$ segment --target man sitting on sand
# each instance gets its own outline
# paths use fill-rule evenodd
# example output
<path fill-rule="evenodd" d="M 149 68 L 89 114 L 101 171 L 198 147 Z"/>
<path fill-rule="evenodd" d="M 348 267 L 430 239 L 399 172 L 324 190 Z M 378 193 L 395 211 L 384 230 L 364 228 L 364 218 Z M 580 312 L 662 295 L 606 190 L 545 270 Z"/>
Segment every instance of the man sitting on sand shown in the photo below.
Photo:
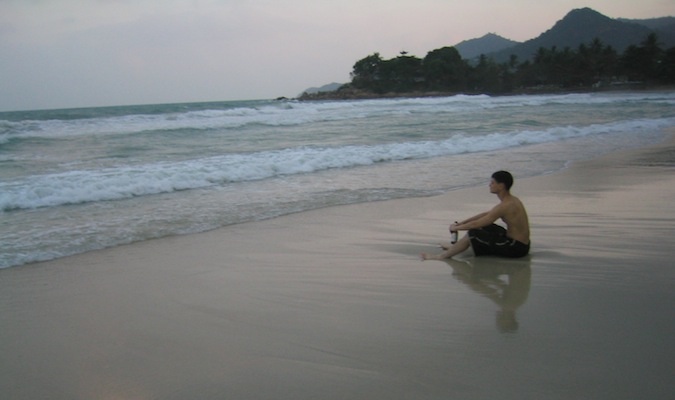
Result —
<path fill-rule="evenodd" d="M 498 171 L 493 174 L 489 187 L 491 192 L 498 196 L 501 202 L 489 211 L 477 215 L 458 223 L 450 224 L 449 232 L 468 231 L 467 235 L 452 245 L 442 246 L 445 251 L 436 255 L 420 254 L 421 260 L 441 260 L 450 258 L 472 247 L 476 256 L 492 255 L 515 258 L 522 257 L 528 254 L 530 246 L 530 234 L 528 217 L 522 202 L 516 197 L 510 194 L 510 189 L 513 183 L 513 176 L 508 171 Z M 493 223 L 500 218 L 507 224 L 507 230 Z"/>

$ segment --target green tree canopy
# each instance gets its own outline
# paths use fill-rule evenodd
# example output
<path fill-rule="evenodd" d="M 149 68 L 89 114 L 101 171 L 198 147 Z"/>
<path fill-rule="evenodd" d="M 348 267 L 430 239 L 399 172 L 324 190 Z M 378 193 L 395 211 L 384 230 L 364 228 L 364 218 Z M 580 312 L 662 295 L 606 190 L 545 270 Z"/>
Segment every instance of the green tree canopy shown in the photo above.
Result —
<path fill-rule="evenodd" d="M 384 60 L 377 52 L 358 61 L 353 66 L 351 87 L 376 93 L 426 91 L 500 93 L 507 93 L 519 88 L 543 86 L 564 88 L 587 87 L 604 82 L 627 80 L 651 83 L 675 83 L 675 47 L 665 50 L 660 47 L 656 34 L 650 34 L 638 45 L 629 46 L 621 56 L 611 47 L 596 39 L 575 49 L 567 47 L 560 49 L 556 46 L 539 48 L 530 60 L 519 63 L 517 57 L 513 56 L 506 62 L 499 64 L 484 54 L 473 64 L 463 59 L 455 47 L 445 47 L 432 50 L 422 60 L 403 51 L 395 58 Z"/>

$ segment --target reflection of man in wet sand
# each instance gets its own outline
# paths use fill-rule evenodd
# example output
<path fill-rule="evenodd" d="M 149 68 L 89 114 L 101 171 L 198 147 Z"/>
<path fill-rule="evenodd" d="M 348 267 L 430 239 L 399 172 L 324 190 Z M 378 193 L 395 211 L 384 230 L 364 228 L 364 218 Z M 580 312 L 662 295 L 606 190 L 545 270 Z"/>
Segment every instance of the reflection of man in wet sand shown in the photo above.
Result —
<path fill-rule="evenodd" d="M 525 303 L 529 295 L 531 279 L 531 269 L 528 261 L 504 261 L 498 262 L 476 259 L 472 262 L 455 260 L 447 260 L 454 272 L 453 277 L 466 284 L 474 291 L 492 300 L 499 308 L 496 317 L 496 323 L 499 330 L 504 333 L 518 331 L 518 324 L 516 317 L 516 310 Z M 499 278 L 506 274 L 506 280 Z"/>
<path fill-rule="evenodd" d="M 445 251 L 436 255 L 420 254 L 421 260 L 440 260 L 452 257 L 472 247 L 476 256 L 487 255 L 494 255 L 513 258 L 522 257 L 528 254 L 530 245 L 530 234 L 528 217 L 522 202 L 516 197 L 510 194 L 510 189 L 513 183 L 513 177 L 508 171 L 498 171 L 493 174 L 489 187 L 491 193 L 496 194 L 501 202 L 489 211 L 477 215 L 458 223 L 450 225 L 450 232 L 463 231 L 469 232 L 456 243 L 448 246 L 443 246 Z M 493 223 L 500 218 L 507 226 L 507 230 Z"/>

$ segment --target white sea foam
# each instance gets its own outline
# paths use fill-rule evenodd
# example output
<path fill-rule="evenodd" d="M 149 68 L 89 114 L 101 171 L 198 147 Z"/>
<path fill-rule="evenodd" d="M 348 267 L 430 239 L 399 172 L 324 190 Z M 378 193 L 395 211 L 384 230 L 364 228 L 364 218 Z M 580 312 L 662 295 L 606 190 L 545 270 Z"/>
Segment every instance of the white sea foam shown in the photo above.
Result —
<path fill-rule="evenodd" d="M 160 114 L 140 114 L 84 119 L 58 120 L 32 120 L 14 121 L 0 120 L 0 145 L 12 139 L 35 138 L 54 138 L 93 135 L 130 134 L 145 132 L 188 129 L 195 130 L 219 130 L 239 128 L 250 125 L 291 126 L 315 122 L 338 121 L 405 113 L 409 114 L 466 113 L 503 107 L 538 107 L 548 105 L 610 104 L 616 102 L 652 102 L 675 105 L 675 93 L 638 93 L 621 96 L 582 94 L 539 96 L 520 96 L 492 97 L 484 95 L 461 95 L 449 97 L 362 100 L 354 101 L 299 102 L 295 101 L 261 105 Z"/>
<path fill-rule="evenodd" d="M 410 196 L 423 196 L 481 182 L 497 165 L 513 171 L 519 178 L 559 170 L 570 160 L 582 160 L 616 150 L 652 143 L 663 138 L 663 129 L 675 126 L 675 92 L 609 93 L 494 97 L 484 96 L 459 96 L 435 98 L 305 102 L 250 101 L 0 113 L 0 260 L 0 268 L 168 235 L 189 233 L 321 207 Z"/>
<path fill-rule="evenodd" d="M 92 170 L 77 170 L 60 173 L 28 176 L 14 181 L 0 182 L 0 209 L 4 211 L 112 200 L 216 186 L 229 183 L 259 180 L 278 176 L 308 173 L 337 168 L 346 168 L 370 165 L 377 163 L 479 152 L 532 144 L 550 142 L 591 135 L 657 130 L 675 124 L 675 117 L 655 120 L 641 120 L 584 126 L 555 127 L 543 130 L 495 133 L 484 135 L 466 135 L 458 134 L 441 141 L 423 141 L 370 145 L 351 145 L 332 147 L 296 147 L 279 150 L 257 152 L 246 154 L 232 154 L 168 163 L 159 163 Z"/>

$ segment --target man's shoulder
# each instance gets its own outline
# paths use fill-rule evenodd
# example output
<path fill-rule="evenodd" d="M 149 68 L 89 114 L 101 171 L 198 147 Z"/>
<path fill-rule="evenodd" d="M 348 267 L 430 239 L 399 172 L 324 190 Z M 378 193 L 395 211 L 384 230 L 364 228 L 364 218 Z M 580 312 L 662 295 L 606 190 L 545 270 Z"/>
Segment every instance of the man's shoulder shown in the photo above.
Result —
<path fill-rule="evenodd" d="M 514 202 L 518 203 L 521 203 L 521 200 L 517 196 L 510 194 L 503 200 L 508 201 Z"/>
<path fill-rule="evenodd" d="M 518 197 L 511 195 L 509 195 L 509 196 L 503 199 L 497 206 L 497 207 L 501 207 L 504 211 L 505 210 L 516 208 L 524 208 L 524 206 L 520 199 Z"/>

